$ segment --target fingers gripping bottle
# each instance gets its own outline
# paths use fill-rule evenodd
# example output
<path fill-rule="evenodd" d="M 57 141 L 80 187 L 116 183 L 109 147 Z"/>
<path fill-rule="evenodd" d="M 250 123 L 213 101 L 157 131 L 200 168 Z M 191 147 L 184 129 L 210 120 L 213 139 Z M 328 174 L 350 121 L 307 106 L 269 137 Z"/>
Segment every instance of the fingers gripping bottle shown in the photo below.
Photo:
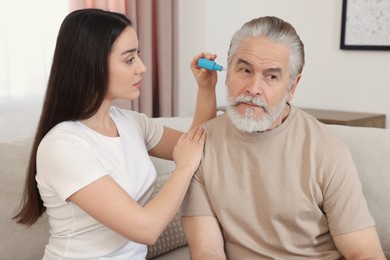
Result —
<path fill-rule="evenodd" d="M 198 61 L 198 66 L 202 68 L 204 68 L 208 70 L 215 70 L 222 71 L 223 69 L 223 67 L 215 62 L 214 61 L 203 58 L 200 58 Z"/>

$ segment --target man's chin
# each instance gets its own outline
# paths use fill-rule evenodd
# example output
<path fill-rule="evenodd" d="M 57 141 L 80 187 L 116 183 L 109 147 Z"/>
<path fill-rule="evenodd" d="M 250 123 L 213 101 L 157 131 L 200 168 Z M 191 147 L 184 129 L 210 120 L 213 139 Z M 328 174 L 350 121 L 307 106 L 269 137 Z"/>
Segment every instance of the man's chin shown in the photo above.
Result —
<path fill-rule="evenodd" d="M 268 128 L 270 124 L 267 119 L 263 116 L 259 117 L 254 115 L 253 111 L 247 109 L 245 112 L 241 112 L 236 109 L 234 108 L 236 107 L 227 107 L 226 111 L 228 116 L 235 127 L 241 131 L 250 133 L 266 131 Z"/>
<path fill-rule="evenodd" d="M 233 120 L 231 120 L 234 126 L 239 130 L 243 132 L 250 133 L 255 133 L 267 131 L 270 127 L 271 123 L 264 120 L 259 120 L 261 121 L 256 120 L 252 120 L 248 118 L 236 118 Z"/>
<path fill-rule="evenodd" d="M 244 109 L 237 109 L 235 110 L 237 115 L 238 116 L 242 119 L 260 121 L 267 117 L 267 113 L 265 112 L 263 108 L 255 106 L 248 106 Z"/>

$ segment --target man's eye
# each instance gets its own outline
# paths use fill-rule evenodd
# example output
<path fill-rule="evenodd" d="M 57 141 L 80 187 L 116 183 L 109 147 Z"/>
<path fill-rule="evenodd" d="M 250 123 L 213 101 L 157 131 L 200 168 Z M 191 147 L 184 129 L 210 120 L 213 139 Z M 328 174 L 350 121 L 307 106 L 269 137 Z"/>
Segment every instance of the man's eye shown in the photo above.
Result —
<path fill-rule="evenodd" d="M 278 80 L 279 79 L 277 75 L 271 75 L 271 74 L 265 77 L 268 79 L 274 81 L 274 80 Z"/>
<path fill-rule="evenodd" d="M 246 68 L 240 68 L 240 71 L 246 73 L 250 73 L 250 70 Z"/>

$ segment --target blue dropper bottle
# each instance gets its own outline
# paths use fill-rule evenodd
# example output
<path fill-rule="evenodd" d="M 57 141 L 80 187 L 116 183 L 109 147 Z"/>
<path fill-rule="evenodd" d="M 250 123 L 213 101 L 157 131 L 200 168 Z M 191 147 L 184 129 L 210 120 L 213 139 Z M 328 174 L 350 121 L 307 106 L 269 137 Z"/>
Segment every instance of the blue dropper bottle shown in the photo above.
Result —
<path fill-rule="evenodd" d="M 198 66 L 202 68 L 204 68 L 208 70 L 215 70 L 222 71 L 223 69 L 223 67 L 215 62 L 214 61 L 203 58 L 200 58 L 198 61 Z"/>

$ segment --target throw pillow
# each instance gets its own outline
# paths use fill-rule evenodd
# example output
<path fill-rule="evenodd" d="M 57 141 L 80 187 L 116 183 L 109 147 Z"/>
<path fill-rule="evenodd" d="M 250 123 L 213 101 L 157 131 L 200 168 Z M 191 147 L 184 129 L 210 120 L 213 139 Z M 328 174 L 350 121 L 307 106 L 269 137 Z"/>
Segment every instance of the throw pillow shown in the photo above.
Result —
<path fill-rule="evenodd" d="M 151 259 L 166 253 L 180 247 L 187 245 L 187 241 L 184 234 L 182 229 L 180 216 L 178 212 L 174 218 L 161 235 L 155 244 L 148 246 L 148 251 L 146 259 Z M 152 198 L 159 192 L 169 178 L 169 175 L 158 176 L 156 186 L 152 196 Z"/>

